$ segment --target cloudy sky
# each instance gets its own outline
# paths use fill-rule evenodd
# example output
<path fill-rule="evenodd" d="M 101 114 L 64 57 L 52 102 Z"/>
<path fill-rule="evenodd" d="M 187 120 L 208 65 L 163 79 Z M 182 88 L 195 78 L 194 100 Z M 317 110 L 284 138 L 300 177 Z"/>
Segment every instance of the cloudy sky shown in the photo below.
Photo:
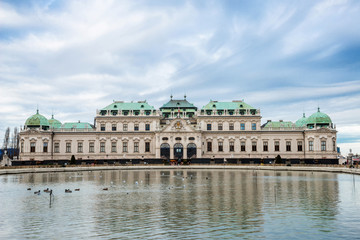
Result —
<path fill-rule="evenodd" d="M 145 100 L 157 108 L 169 100 L 170 93 L 181 100 L 185 92 L 189 101 L 202 108 L 209 100 L 229 101 L 239 98 L 261 110 L 264 123 L 267 119 L 296 121 L 305 112 L 307 116 L 315 112 L 318 106 L 331 117 L 338 130 L 338 142 L 344 154 L 351 148 L 360 154 L 360 0 L 297 1 L 230 0 L 212 1 L 170 1 L 68 0 L 37 0 L 32 1 L 0 0 L 0 140 L 2 145 L 5 128 L 23 125 L 26 119 L 36 112 L 37 105 L 44 116 L 51 117 L 52 111 L 61 122 L 79 120 L 93 123 L 96 110 L 106 106 L 114 100 L 134 101 Z"/>

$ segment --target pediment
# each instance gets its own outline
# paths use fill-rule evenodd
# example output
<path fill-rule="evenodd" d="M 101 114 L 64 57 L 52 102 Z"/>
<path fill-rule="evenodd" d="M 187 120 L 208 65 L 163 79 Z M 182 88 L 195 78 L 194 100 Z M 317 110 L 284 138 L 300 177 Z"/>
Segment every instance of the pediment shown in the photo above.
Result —
<path fill-rule="evenodd" d="M 165 125 L 161 131 L 162 132 L 194 132 L 196 131 L 195 127 L 193 127 L 189 121 L 179 118 L 171 120 L 170 120 L 168 124 Z"/>

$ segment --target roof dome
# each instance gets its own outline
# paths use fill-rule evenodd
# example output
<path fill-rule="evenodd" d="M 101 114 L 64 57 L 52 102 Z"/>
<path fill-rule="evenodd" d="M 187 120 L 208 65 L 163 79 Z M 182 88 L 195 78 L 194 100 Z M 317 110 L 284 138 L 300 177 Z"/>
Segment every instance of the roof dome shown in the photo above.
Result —
<path fill-rule="evenodd" d="M 320 112 L 320 108 L 318 108 L 318 111 L 310 116 L 307 120 L 307 124 L 309 125 L 310 124 L 327 125 L 332 123 L 331 119 L 327 114 Z"/>
<path fill-rule="evenodd" d="M 43 115 L 39 114 L 39 110 L 36 111 L 38 112 L 34 115 L 33 115 L 26 120 L 25 125 L 27 127 L 38 127 L 42 126 L 45 127 L 49 127 L 49 123 L 48 121 Z"/>
<path fill-rule="evenodd" d="M 52 115 L 52 118 L 48 120 L 49 124 L 50 127 L 53 128 L 60 128 L 62 124 L 59 120 L 55 119 L 54 120 L 54 115 Z"/>
<path fill-rule="evenodd" d="M 295 122 L 296 127 L 302 127 L 306 125 L 307 123 L 307 118 L 305 117 L 305 113 L 303 113 L 303 117 L 299 119 Z"/>

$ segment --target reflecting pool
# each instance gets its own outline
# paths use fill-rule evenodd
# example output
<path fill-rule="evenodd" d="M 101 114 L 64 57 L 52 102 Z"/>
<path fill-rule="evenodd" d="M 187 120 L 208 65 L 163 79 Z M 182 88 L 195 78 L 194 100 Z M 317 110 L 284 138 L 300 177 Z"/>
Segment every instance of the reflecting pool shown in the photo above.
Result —
<path fill-rule="evenodd" d="M 354 239 L 360 237 L 360 176 L 326 173 L 229 170 L 183 170 L 174 168 L 174 170 L 142 171 L 135 170 L 121 171 L 107 171 L 6 175 L 0 176 L 0 239 L 178 239 L 232 239 L 236 238 L 253 239 L 263 238 L 268 239 Z M 53 190 L 54 197 L 51 203 L 49 193 L 43 192 L 47 187 Z M 71 189 L 73 193 L 65 193 L 65 189 Z M 40 195 L 33 193 L 41 189 Z"/>

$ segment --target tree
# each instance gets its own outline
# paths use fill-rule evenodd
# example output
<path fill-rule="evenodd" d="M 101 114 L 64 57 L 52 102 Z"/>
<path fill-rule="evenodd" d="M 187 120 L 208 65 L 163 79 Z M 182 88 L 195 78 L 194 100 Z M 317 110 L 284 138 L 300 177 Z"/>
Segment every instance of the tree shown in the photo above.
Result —
<path fill-rule="evenodd" d="M 5 132 L 4 142 L 3 145 L 3 149 L 6 150 L 7 150 L 9 143 L 10 131 L 10 127 L 8 127 Z"/>
<path fill-rule="evenodd" d="M 281 164 L 282 162 L 281 156 L 280 155 L 276 155 L 278 156 L 275 158 L 275 164 Z"/>
<path fill-rule="evenodd" d="M 70 162 L 71 165 L 75 165 L 76 164 L 76 160 L 74 155 L 72 155 Z"/>
<path fill-rule="evenodd" d="M 11 147 L 14 149 L 18 148 L 15 146 L 17 146 L 16 141 L 17 143 L 17 139 L 16 139 L 18 134 L 18 130 L 16 126 L 14 129 L 14 131 L 12 137 Z"/>

